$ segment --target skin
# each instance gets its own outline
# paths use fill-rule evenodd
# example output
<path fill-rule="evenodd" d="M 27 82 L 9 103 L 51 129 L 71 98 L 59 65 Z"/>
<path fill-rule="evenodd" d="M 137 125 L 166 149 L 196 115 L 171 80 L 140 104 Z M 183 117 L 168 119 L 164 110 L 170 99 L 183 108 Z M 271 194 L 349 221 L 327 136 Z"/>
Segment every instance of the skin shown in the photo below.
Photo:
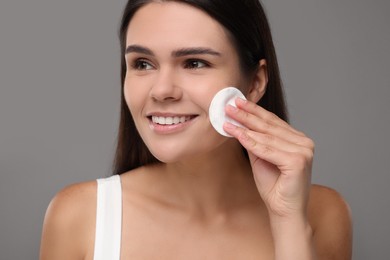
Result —
<path fill-rule="evenodd" d="M 259 61 L 259 70 L 249 77 L 240 71 L 237 53 L 222 26 L 202 11 L 181 3 L 166 2 L 149 4 L 141 8 L 130 22 L 127 37 L 128 51 L 126 55 L 127 71 L 124 88 L 125 98 L 140 134 L 153 155 L 164 163 L 142 167 L 121 175 L 123 199 L 123 214 L 121 259 L 351 259 L 351 222 L 348 206 L 336 191 L 322 186 L 311 185 L 310 180 L 314 148 L 313 141 L 274 115 L 255 104 L 266 91 L 267 79 L 267 65 L 265 60 Z M 93 259 L 96 205 L 96 181 L 72 185 L 59 192 L 51 202 L 46 214 L 43 230 L 40 259 Z M 236 100 L 237 109 L 226 107 L 226 113 L 241 123 L 245 128 L 225 124 L 224 129 L 235 138 L 227 138 L 220 135 L 212 128 L 208 118 L 208 107 L 214 94 L 226 86 L 237 86 L 246 96 L 248 101 Z M 150 115 L 167 116 L 188 116 L 192 120 L 175 126 L 161 126 L 151 123 Z M 248 150 L 250 162 L 242 154 L 241 145 Z M 195 54 L 193 49 L 202 50 L 201 54 Z"/>

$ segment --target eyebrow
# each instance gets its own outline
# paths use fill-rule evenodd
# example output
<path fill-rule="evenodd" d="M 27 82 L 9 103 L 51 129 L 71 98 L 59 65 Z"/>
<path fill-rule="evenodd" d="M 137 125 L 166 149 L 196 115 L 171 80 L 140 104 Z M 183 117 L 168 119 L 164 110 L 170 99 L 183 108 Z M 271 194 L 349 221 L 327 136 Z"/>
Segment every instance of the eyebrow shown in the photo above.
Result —
<path fill-rule="evenodd" d="M 195 55 L 204 54 L 216 56 L 221 56 L 221 54 L 220 53 L 209 48 L 197 47 L 193 48 L 183 48 L 172 52 L 172 56 L 175 57 L 179 57 L 191 55 Z"/>
<path fill-rule="evenodd" d="M 126 49 L 125 54 L 132 53 L 132 52 L 144 54 L 154 56 L 154 54 L 150 49 L 143 47 L 139 45 L 129 45 Z"/>
<path fill-rule="evenodd" d="M 173 57 L 179 57 L 191 55 L 199 55 L 203 54 L 217 56 L 221 56 L 221 53 L 209 48 L 199 47 L 196 47 L 192 48 L 183 48 L 173 51 L 171 55 Z M 129 45 L 126 49 L 125 54 L 132 53 L 132 52 L 144 54 L 154 56 L 154 52 L 149 49 L 145 47 L 138 45 Z"/>

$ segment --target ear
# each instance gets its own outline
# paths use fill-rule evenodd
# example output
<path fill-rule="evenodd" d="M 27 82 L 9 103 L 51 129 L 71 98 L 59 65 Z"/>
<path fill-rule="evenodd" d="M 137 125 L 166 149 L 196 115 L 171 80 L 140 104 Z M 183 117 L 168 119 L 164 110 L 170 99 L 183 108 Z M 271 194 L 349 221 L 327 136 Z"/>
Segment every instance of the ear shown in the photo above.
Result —
<path fill-rule="evenodd" d="M 265 59 L 263 59 L 259 61 L 259 65 L 258 69 L 254 75 L 250 84 L 250 88 L 248 93 L 247 95 L 247 99 L 255 103 L 257 103 L 263 96 L 266 91 L 268 80 L 268 75 L 267 64 Z"/>

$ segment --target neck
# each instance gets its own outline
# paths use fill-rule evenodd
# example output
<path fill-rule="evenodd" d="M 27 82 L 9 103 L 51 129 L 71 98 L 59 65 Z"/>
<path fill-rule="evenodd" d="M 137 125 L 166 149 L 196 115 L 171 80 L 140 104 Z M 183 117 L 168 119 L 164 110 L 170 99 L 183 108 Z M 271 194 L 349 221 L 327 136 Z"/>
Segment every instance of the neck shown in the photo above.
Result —
<path fill-rule="evenodd" d="M 158 165 L 159 182 L 163 187 L 164 193 L 169 202 L 188 212 L 202 217 L 213 216 L 217 214 L 226 214 L 230 211 L 251 202 L 259 197 L 252 174 L 250 165 L 248 160 L 244 155 L 241 147 L 236 141 L 232 141 L 216 150 L 200 157 L 175 163 L 163 164 Z"/>

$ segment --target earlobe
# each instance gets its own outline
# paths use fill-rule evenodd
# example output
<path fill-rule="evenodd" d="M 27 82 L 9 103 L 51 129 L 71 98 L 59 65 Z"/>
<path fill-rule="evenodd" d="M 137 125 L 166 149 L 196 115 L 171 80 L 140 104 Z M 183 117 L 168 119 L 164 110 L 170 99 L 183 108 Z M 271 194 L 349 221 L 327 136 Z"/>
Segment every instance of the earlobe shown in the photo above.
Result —
<path fill-rule="evenodd" d="M 251 87 L 248 93 L 247 98 L 249 100 L 255 103 L 257 103 L 263 96 L 266 91 L 268 80 L 268 75 L 267 64 L 265 59 L 263 59 L 259 61 L 259 66 L 257 71 L 253 76 L 252 82 L 251 83 Z"/>

